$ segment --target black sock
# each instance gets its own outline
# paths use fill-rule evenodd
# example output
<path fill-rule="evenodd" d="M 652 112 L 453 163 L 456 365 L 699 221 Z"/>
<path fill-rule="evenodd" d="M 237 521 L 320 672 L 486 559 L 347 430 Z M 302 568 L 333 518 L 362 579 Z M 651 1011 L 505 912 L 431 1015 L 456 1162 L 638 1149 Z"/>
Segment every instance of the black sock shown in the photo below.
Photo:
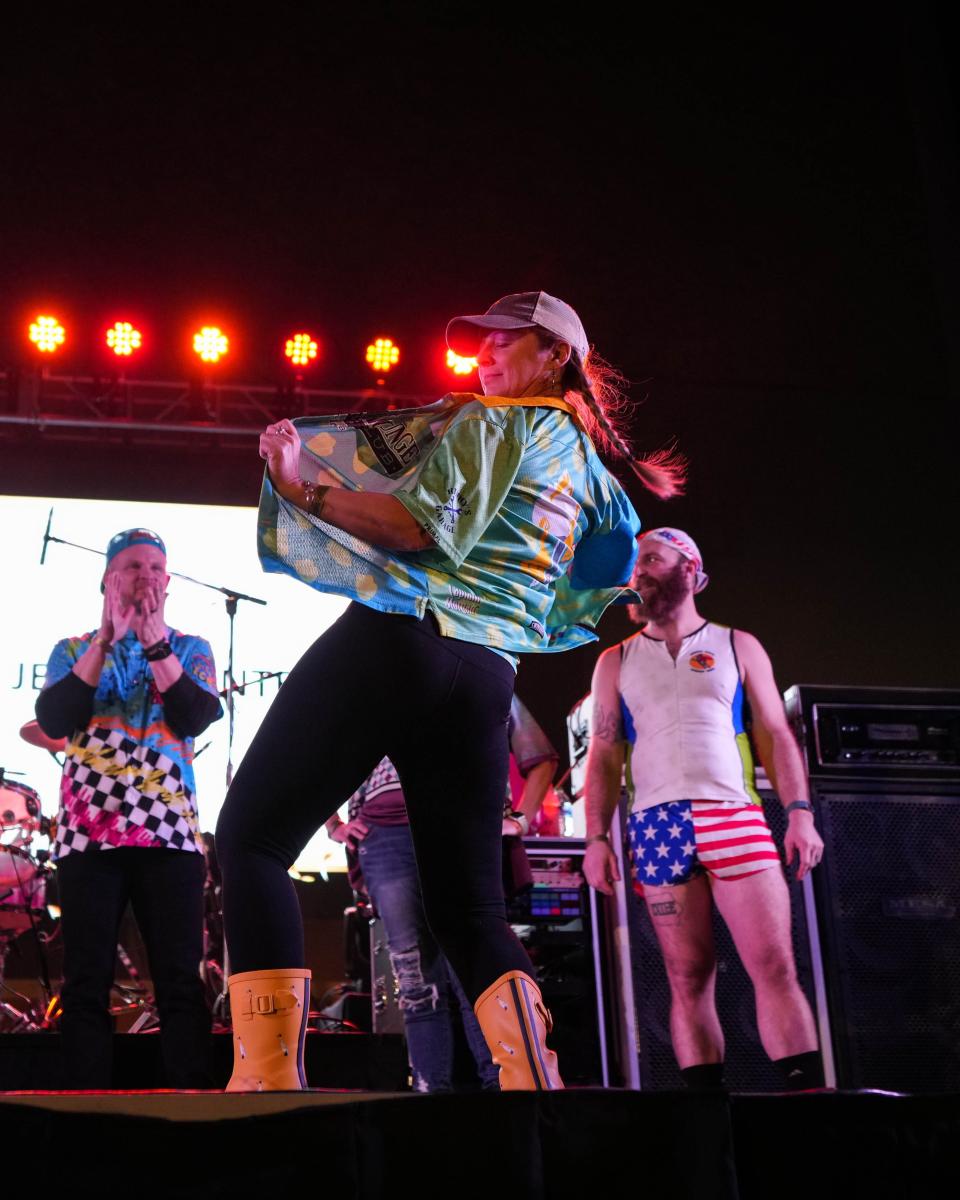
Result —
<path fill-rule="evenodd" d="M 697 1064 L 686 1068 L 682 1068 L 680 1072 L 688 1089 L 699 1091 L 715 1091 L 723 1089 L 723 1077 L 724 1063 L 722 1062 Z"/>
<path fill-rule="evenodd" d="M 774 1060 L 774 1065 L 780 1069 L 790 1090 L 804 1090 L 825 1087 L 823 1064 L 819 1051 L 809 1051 Z"/>

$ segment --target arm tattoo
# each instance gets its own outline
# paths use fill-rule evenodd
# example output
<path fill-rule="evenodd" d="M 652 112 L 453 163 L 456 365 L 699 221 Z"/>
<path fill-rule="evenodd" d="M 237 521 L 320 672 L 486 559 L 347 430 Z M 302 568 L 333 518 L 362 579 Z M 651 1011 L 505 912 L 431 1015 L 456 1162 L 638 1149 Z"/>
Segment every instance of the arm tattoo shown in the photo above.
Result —
<path fill-rule="evenodd" d="M 619 712 L 606 710 L 599 702 L 593 712 L 591 723 L 591 735 L 602 741 L 612 744 L 620 741 L 623 737 Z"/>

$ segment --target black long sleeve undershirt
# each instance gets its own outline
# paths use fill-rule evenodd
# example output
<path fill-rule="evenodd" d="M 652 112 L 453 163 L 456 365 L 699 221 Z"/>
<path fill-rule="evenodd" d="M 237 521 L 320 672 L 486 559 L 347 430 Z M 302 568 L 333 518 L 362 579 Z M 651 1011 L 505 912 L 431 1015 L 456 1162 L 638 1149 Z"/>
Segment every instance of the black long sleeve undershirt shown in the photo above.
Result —
<path fill-rule="evenodd" d="M 221 715 L 221 707 L 219 699 L 203 688 L 184 673 L 165 692 L 161 693 L 166 723 L 179 738 L 196 737 Z"/>
<path fill-rule="evenodd" d="M 51 738 L 68 737 L 74 730 L 86 727 L 92 715 L 96 687 L 88 684 L 71 671 L 57 682 L 43 689 L 38 696 L 35 705 L 35 713 L 41 729 Z"/>
<path fill-rule="evenodd" d="M 60 680 L 41 691 L 36 701 L 35 710 L 39 725 L 49 737 L 69 737 L 77 729 L 86 728 L 93 714 L 96 687 L 88 684 L 71 671 Z M 166 724 L 178 738 L 197 737 L 221 714 L 221 707 L 218 699 L 184 674 L 161 695 Z"/>

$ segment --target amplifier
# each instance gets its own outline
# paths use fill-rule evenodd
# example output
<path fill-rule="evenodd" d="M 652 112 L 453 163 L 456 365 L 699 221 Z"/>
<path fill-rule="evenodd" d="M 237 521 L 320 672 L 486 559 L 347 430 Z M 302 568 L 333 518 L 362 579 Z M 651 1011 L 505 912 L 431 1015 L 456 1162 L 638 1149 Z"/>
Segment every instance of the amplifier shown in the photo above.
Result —
<path fill-rule="evenodd" d="M 929 689 L 864 688 L 810 685 L 794 685 L 784 694 L 788 714 L 798 739 L 806 754 L 808 774 L 812 777 L 831 777 L 960 779 L 960 692 Z"/>
<path fill-rule="evenodd" d="M 529 954 L 546 1004 L 555 1022 L 549 1045 L 557 1051 L 561 1073 L 566 1084 L 607 1086 L 618 1081 L 615 1056 L 611 1054 L 611 1008 L 614 1003 L 609 985 L 609 961 L 605 909 L 585 881 L 581 872 L 585 844 L 582 838 L 550 838 L 528 837 L 524 840 L 533 879 L 532 886 L 507 904 L 508 920 Z"/>

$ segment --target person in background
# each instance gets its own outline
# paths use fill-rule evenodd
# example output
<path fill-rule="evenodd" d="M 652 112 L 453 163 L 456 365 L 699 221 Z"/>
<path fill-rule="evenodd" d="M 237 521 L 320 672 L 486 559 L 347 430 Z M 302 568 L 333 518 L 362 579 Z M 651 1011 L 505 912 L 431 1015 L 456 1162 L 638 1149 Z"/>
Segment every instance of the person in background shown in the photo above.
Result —
<path fill-rule="evenodd" d="M 688 1086 L 705 1090 L 723 1087 L 724 1040 L 714 1000 L 717 967 L 712 934 L 712 904 L 720 910 L 755 989 L 758 1027 L 762 1044 L 791 1088 L 806 1089 L 824 1085 L 813 1014 L 797 980 L 791 937 L 790 899 L 781 862 L 755 789 L 752 754 L 744 722 L 745 699 L 754 717 L 752 731 L 761 760 L 788 816 L 785 850 L 788 864 L 796 858 L 798 879 L 819 864 L 824 845 L 815 827 L 801 755 L 790 730 L 768 656 L 755 636 L 704 620 L 693 599 L 708 583 L 699 549 L 685 531 L 664 527 L 641 534 L 633 582 L 644 603 L 630 608 L 642 631 L 600 655 L 592 681 L 593 708 L 586 774 L 587 848 L 583 866 L 588 883 L 607 895 L 620 875 L 607 832 L 619 799 L 625 763 L 630 804 L 626 841 L 636 890 L 644 899 L 663 954 L 671 992 L 671 1033 L 678 1064 Z"/>
<path fill-rule="evenodd" d="M 210 1018 L 198 972 L 202 956 L 204 856 L 201 851 L 192 763 L 194 738 L 222 715 L 211 648 L 203 638 L 173 630 L 165 620 L 166 550 L 162 539 L 151 530 L 136 527 L 117 534 L 108 542 L 99 629 L 60 641 L 53 650 L 36 707 L 37 721 L 47 736 L 68 738 L 52 854 L 57 863 L 64 949 L 61 1032 L 70 1087 L 101 1090 L 111 1087 L 113 1025 L 109 1010 L 121 917 L 130 901 L 147 950 L 160 1021 L 160 1034 L 168 1086 L 180 1088 L 209 1087 L 208 1062 Z"/>
<path fill-rule="evenodd" d="M 351 881 L 356 891 L 366 891 L 383 923 L 391 962 L 398 986 L 414 1090 L 436 1094 L 453 1090 L 455 1023 L 458 1011 L 480 1083 L 485 1090 L 499 1090 L 498 1072 L 466 995 L 428 927 L 403 793 L 397 771 L 386 757 L 348 801 L 346 822 L 335 813 L 325 824 L 329 837 L 347 847 Z M 524 780 L 523 792 L 516 810 L 508 798 L 503 819 L 505 868 L 524 852 L 518 837 L 530 830 L 555 773 L 558 755 L 525 705 L 514 695 L 509 730 L 511 756 Z M 456 805 L 459 797 L 452 795 L 449 804 Z"/>

